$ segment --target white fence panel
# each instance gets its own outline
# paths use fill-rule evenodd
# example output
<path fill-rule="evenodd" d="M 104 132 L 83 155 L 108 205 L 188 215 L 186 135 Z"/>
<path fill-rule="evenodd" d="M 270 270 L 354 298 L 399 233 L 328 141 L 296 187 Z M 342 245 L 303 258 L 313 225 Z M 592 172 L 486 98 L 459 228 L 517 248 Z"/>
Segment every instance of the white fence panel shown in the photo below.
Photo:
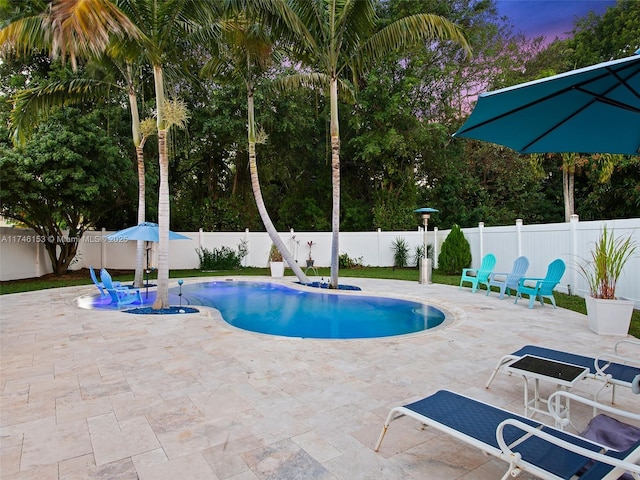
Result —
<path fill-rule="evenodd" d="M 477 268 L 486 253 L 495 253 L 497 260 L 496 271 L 510 272 L 514 259 L 521 255 L 527 256 L 530 262 L 528 276 L 543 277 L 550 262 L 557 258 L 563 259 L 568 267 L 557 290 L 582 295 L 588 294 L 586 281 L 578 274 L 576 263 L 590 256 L 590 251 L 605 225 L 617 236 L 631 235 L 640 245 L 640 218 L 633 219 L 581 222 L 575 217 L 571 222 L 539 225 L 524 225 L 518 220 L 515 225 L 486 227 L 481 222 L 477 227 L 461 229 L 471 246 L 473 268 Z M 234 249 L 243 241 L 247 243 L 248 255 L 243 261 L 244 266 L 266 267 L 271 241 L 265 232 L 181 232 L 191 240 L 173 240 L 169 245 L 171 269 L 199 269 L 198 247 L 212 249 L 224 246 Z M 36 277 L 52 271 L 42 242 L 32 241 L 36 237 L 32 230 L 2 227 L 0 231 L 0 281 Z M 392 266 L 394 262 L 392 245 L 399 238 L 403 238 L 409 246 L 409 264 L 414 265 L 415 248 L 424 243 L 423 230 L 391 232 L 340 232 L 340 254 L 345 254 L 367 266 Z M 107 242 L 104 238 L 110 231 L 87 232 L 81 240 L 78 258 L 72 269 L 92 266 L 96 268 L 131 269 L 135 268 L 136 242 Z M 296 232 L 292 230 L 279 234 L 303 269 L 309 254 L 308 242 L 312 241 L 311 254 L 316 266 L 329 267 L 331 259 L 331 232 Z M 636 308 L 640 308 L 640 250 L 625 267 L 616 292 L 621 297 L 632 299 L 636 302 Z M 450 231 L 434 229 L 427 233 L 427 243 L 433 245 L 435 253 L 434 264 L 436 268 L 441 246 Z M 157 267 L 157 245 L 151 244 L 149 265 Z"/>

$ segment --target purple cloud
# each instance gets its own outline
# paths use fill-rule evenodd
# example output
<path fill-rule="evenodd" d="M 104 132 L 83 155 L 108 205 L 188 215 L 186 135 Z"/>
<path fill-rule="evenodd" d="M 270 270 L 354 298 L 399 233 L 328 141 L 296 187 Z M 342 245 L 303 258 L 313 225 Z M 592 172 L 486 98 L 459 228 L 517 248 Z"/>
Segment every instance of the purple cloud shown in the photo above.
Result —
<path fill-rule="evenodd" d="M 576 18 L 586 15 L 590 10 L 602 15 L 608 7 L 615 5 L 615 0 L 497 0 L 497 6 L 500 14 L 508 17 L 516 32 L 520 32 L 529 38 L 543 35 L 549 40 L 553 40 L 556 36 L 560 38 L 566 38 L 572 29 Z"/>

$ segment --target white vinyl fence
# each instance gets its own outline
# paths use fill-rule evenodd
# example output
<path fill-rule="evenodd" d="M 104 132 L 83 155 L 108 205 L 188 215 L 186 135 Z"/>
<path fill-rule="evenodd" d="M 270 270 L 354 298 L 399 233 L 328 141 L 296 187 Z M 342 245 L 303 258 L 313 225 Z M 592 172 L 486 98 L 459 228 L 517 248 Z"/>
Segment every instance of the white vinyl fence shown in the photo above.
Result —
<path fill-rule="evenodd" d="M 617 236 L 630 235 L 640 245 L 640 218 L 616 220 L 580 222 L 575 215 L 571 222 L 537 225 L 525 225 L 520 221 L 508 226 L 486 227 L 481 223 L 476 227 L 462 229 L 471 246 L 473 267 L 478 267 L 483 256 L 493 252 L 497 258 L 496 271 L 510 272 L 514 259 L 525 254 L 531 261 L 527 276 L 544 277 L 548 263 L 557 258 L 564 259 L 567 269 L 558 288 L 562 292 L 585 296 L 588 287 L 576 269 L 577 262 L 590 256 L 590 250 L 605 226 Z M 224 246 L 235 249 L 242 241 L 246 242 L 249 254 L 243 261 L 244 266 L 266 267 L 271 241 L 265 232 L 180 232 L 191 239 L 170 241 L 170 269 L 199 269 L 199 259 L 195 249 L 202 247 L 210 250 Z M 32 231 L 7 227 L 0 227 L 0 281 L 36 277 L 52 272 L 42 241 Z M 422 245 L 424 240 L 423 230 L 388 232 L 340 232 L 340 252 L 367 266 L 393 266 L 393 245 L 397 238 L 405 239 L 413 256 L 416 247 Z M 90 231 L 80 241 L 78 259 L 71 268 L 104 267 L 114 269 L 134 269 L 136 242 L 108 242 L 103 238 L 111 232 L 105 231 Z M 309 253 L 308 242 L 313 241 L 311 254 L 316 266 L 330 266 L 331 232 L 296 232 L 292 231 L 279 234 L 303 269 Z M 640 309 L 640 250 L 625 267 L 618 284 L 617 296 L 634 300 Z M 427 242 L 434 247 L 435 255 L 434 264 L 437 269 L 437 259 L 441 246 L 449 231 L 436 229 L 427 231 Z M 150 265 L 157 265 L 156 248 L 150 250 Z"/>

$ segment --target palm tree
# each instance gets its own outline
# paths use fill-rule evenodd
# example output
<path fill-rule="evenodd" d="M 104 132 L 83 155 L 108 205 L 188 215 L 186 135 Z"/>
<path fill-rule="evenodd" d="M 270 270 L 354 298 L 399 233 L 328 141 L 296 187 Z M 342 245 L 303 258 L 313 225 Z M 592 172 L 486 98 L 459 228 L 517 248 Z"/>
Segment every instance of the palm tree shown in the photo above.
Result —
<path fill-rule="evenodd" d="M 101 54 L 111 42 L 113 34 L 121 38 L 130 37 L 139 38 L 139 31 L 110 0 L 34 0 L 28 8 L 16 11 L 14 16 L 6 20 L 0 34 L 0 45 L 4 51 L 28 52 L 35 48 L 42 48 L 48 51 L 53 58 L 69 58 L 75 71 L 78 57 L 87 58 Z"/>
<path fill-rule="evenodd" d="M 158 254 L 157 295 L 153 309 L 169 308 L 168 290 L 169 276 L 169 224 L 170 220 L 169 185 L 169 161 L 167 145 L 168 131 L 172 124 L 167 120 L 165 94 L 165 65 L 172 54 L 178 54 L 177 49 L 181 41 L 204 26 L 209 26 L 216 22 L 218 17 L 216 10 L 218 3 L 204 0 L 117 0 L 118 6 L 143 34 L 140 44 L 146 57 L 153 69 L 154 85 L 156 101 L 156 120 L 159 156 L 159 177 L 158 217 L 159 233 Z M 178 125 L 186 120 L 175 118 Z"/>
<path fill-rule="evenodd" d="M 308 31 L 312 42 L 305 37 L 301 50 L 307 65 L 326 77 L 329 88 L 332 186 L 332 242 L 330 287 L 338 288 L 340 204 L 340 140 L 338 114 L 338 88 L 340 77 L 350 70 L 354 73 L 362 71 L 390 51 L 397 51 L 406 46 L 435 39 L 455 41 L 470 54 L 470 47 L 460 27 L 437 15 L 425 14 L 413 15 L 397 20 L 375 33 L 377 17 L 375 10 L 376 0 L 287 0 Z"/>
<path fill-rule="evenodd" d="M 271 64 L 275 51 L 270 29 L 266 27 L 265 22 L 251 22 L 242 14 L 238 14 L 237 18 L 224 23 L 221 40 L 213 44 L 212 58 L 203 68 L 202 74 L 221 78 L 230 77 L 242 81 L 245 85 L 247 93 L 248 137 L 248 153 L 252 190 L 261 219 L 271 240 L 300 281 L 302 283 L 310 283 L 309 279 L 297 263 L 280 237 L 267 211 L 262 194 L 259 180 L 256 153 L 256 143 L 263 140 L 263 134 L 258 140 L 254 109 L 254 92 L 257 78 L 267 70 Z"/>

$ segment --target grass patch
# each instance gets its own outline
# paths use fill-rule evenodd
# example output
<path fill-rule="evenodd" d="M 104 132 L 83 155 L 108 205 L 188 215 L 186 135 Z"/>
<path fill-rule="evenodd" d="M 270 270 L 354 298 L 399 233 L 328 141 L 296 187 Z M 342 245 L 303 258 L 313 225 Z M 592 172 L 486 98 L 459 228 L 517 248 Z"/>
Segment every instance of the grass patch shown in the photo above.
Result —
<path fill-rule="evenodd" d="M 89 275 L 88 268 L 77 271 L 71 272 L 62 276 L 48 275 L 38 278 L 0 282 L 0 295 L 5 294 L 25 292 L 53 288 L 93 284 Z M 340 269 L 340 278 L 372 278 L 415 281 L 419 281 L 419 271 L 414 268 L 366 267 L 359 267 L 350 269 Z M 170 279 L 184 278 L 219 276 L 270 276 L 269 268 L 243 268 L 234 270 L 207 271 L 195 270 L 170 270 Z M 584 298 L 577 296 L 571 296 L 561 293 L 555 293 L 556 302 L 559 307 L 586 314 L 586 308 Z M 432 277 L 434 283 L 458 286 L 460 282 L 460 275 L 443 275 L 434 270 Z M 629 334 L 640 339 L 640 310 L 634 310 L 632 317 Z M 132 282 L 134 277 L 133 271 L 110 270 L 113 279 L 123 282 Z M 317 269 L 317 275 L 327 281 L 330 277 L 330 268 L 321 267 Z M 156 280 L 156 272 L 149 276 L 150 281 Z"/>

